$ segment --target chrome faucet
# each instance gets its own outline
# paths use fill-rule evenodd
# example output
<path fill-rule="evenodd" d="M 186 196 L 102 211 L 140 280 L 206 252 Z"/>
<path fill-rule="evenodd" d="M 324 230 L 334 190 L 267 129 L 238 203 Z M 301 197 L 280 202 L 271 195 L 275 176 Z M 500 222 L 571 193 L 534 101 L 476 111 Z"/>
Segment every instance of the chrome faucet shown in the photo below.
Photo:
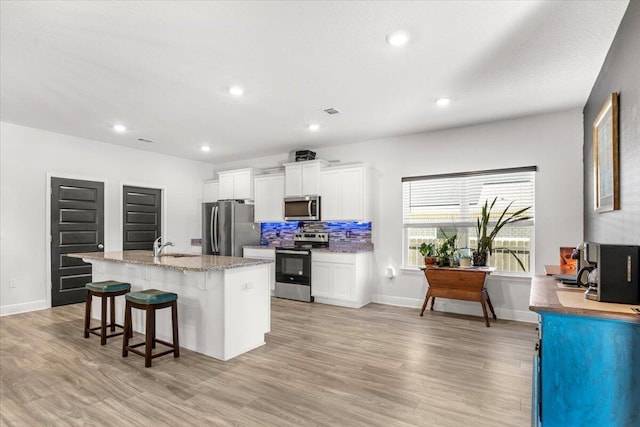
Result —
<path fill-rule="evenodd" d="M 173 242 L 168 242 L 164 244 L 160 245 L 160 241 L 162 237 L 160 236 L 154 241 L 153 245 L 153 249 L 154 257 L 158 257 L 161 256 L 162 251 L 165 247 L 170 246 L 174 246 Z"/>

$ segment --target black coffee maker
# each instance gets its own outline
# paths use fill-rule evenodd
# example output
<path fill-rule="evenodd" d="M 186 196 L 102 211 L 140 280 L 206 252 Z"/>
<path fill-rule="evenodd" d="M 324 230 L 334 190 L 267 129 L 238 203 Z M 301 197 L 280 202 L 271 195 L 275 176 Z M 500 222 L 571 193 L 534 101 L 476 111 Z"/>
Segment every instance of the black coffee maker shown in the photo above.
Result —
<path fill-rule="evenodd" d="M 597 264 L 597 252 L 594 245 L 598 245 L 590 242 L 581 242 L 572 253 L 571 258 L 577 260 L 577 268 L 576 281 L 578 286 L 588 286 L 588 274 L 595 269 Z"/>
<path fill-rule="evenodd" d="M 585 294 L 585 298 L 603 302 L 630 304 L 638 304 L 640 300 L 640 246 L 599 244 L 589 242 L 585 242 L 585 260 L 595 265 L 585 267 L 589 272 L 587 278 L 589 288 Z"/>

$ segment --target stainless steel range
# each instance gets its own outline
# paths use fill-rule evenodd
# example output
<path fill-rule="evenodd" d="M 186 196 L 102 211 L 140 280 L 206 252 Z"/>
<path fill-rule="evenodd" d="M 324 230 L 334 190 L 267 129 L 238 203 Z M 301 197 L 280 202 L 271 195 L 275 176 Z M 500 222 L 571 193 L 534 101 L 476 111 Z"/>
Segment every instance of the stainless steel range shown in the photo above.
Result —
<path fill-rule="evenodd" d="M 311 232 L 295 233 L 293 246 L 278 247 L 275 249 L 276 263 L 276 274 L 275 295 L 276 297 L 308 302 L 313 302 L 313 298 L 311 295 L 311 249 L 315 247 L 327 247 L 329 243 L 329 233 Z"/>

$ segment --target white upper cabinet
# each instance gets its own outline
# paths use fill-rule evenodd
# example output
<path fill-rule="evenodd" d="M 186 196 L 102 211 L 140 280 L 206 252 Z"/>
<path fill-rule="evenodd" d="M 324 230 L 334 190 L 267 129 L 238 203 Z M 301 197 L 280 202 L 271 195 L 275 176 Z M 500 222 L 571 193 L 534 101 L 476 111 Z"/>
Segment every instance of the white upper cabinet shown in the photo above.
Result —
<path fill-rule="evenodd" d="M 272 175 L 266 175 L 255 177 L 255 186 L 254 190 L 255 194 L 254 205 L 255 206 L 254 217 L 255 222 L 284 222 L 284 213 L 283 202 L 285 191 L 285 174 L 274 174 Z"/>
<path fill-rule="evenodd" d="M 219 181 L 209 181 L 204 183 L 203 188 L 203 202 L 216 202 L 219 198 Z"/>
<path fill-rule="evenodd" d="M 307 161 L 284 164 L 285 168 L 285 196 L 295 196 L 316 195 L 320 194 L 320 173 L 322 168 L 326 167 L 329 163 L 323 160 L 312 160 Z"/>
<path fill-rule="evenodd" d="M 326 168 L 321 173 L 321 204 L 322 212 L 321 216 L 323 221 L 371 221 L 372 189 L 371 190 L 370 168 L 363 164 L 357 164 Z"/>
<path fill-rule="evenodd" d="M 231 199 L 244 200 L 254 200 L 254 169 L 238 169 L 240 170 L 235 170 L 220 172 L 218 173 L 219 181 L 219 193 L 218 198 L 221 200 Z"/>

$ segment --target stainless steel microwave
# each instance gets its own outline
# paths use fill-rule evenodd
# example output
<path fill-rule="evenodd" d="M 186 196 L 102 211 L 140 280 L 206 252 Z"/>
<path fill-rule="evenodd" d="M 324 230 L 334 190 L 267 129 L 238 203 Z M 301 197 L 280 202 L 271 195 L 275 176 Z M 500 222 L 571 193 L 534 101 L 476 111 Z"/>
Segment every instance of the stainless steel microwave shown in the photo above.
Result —
<path fill-rule="evenodd" d="M 284 216 L 285 221 L 297 220 L 298 221 L 311 220 L 318 221 L 322 218 L 320 214 L 321 210 L 320 196 L 314 195 L 309 196 L 291 197 L 286 197 L 284 200 Z"/>

